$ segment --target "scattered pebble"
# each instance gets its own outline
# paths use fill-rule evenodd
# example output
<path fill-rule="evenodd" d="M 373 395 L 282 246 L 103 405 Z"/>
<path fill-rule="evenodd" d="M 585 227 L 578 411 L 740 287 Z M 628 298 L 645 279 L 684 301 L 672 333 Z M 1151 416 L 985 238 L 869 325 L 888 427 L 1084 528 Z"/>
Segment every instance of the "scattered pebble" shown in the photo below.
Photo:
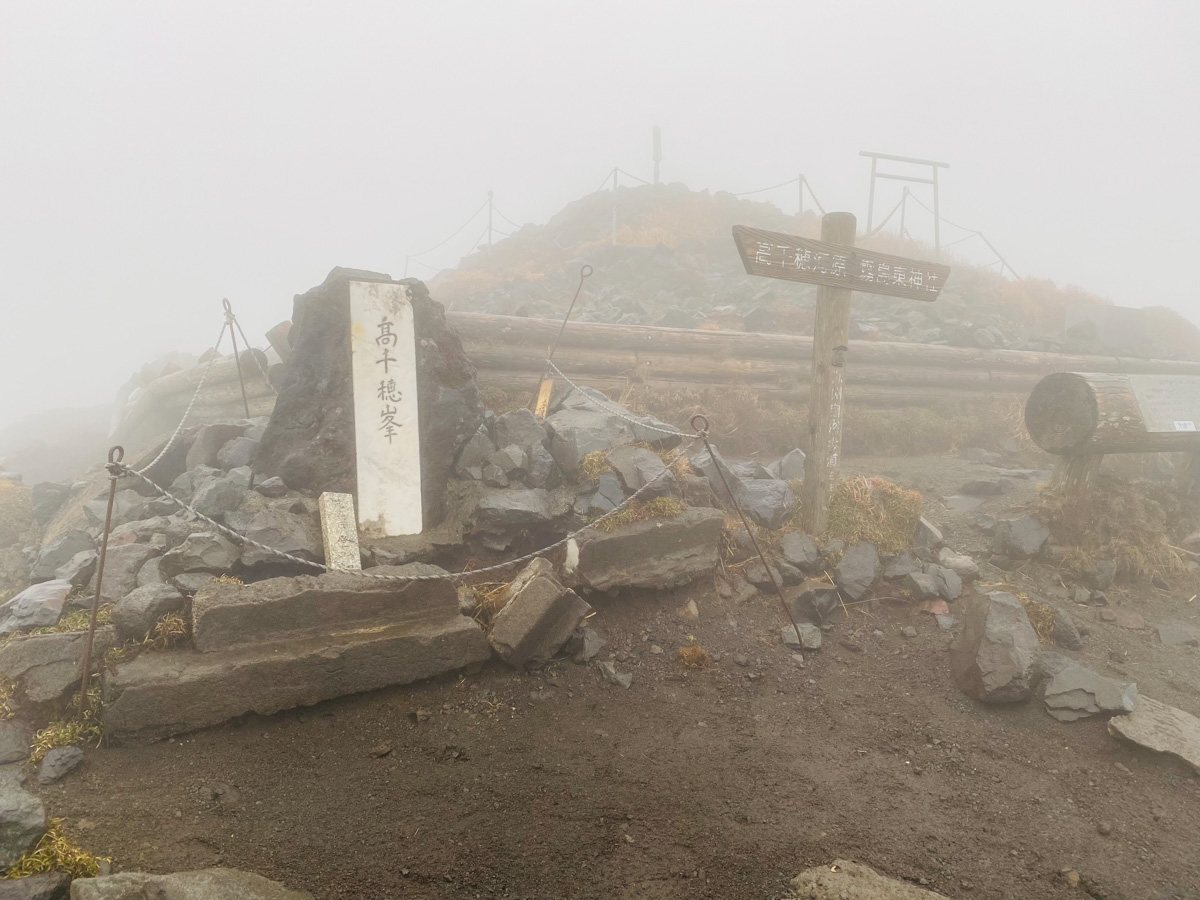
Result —
<path fill-rule="evenodd" d="M 664 652 L 661 646 L 655 644 L 650 646 L 650 653 L 653 655 L 660 655 Z"/>
<path fill-rule="evenodd" d="M 372 757 L 381 758 L 387 756 L 392 753 L 393 749 L 391 745 L 386 743 L 384 743 L 376 746 L 369 751 Z"/>
<path fill-rule="evenodd" d="M 1103 836 L 1109 836 L 1112 832 L 1112 826 L 1109 822 L 1103 821 L 1097 824 L 1098 833 Z"/>
<path fill-rule="evenodd" d="M 736 654 L 734 658 L 734 663 L 740 667 L 747 667 L 751 664 L 749 658 L 743 654 Z"/>
<path fill-rule="evenodd" d="M 914 626 L 909 625 L 903 627 L 902 632 L 903 636 L 907 638 L 915 638 L 917 635 L 917 631 Z"/>

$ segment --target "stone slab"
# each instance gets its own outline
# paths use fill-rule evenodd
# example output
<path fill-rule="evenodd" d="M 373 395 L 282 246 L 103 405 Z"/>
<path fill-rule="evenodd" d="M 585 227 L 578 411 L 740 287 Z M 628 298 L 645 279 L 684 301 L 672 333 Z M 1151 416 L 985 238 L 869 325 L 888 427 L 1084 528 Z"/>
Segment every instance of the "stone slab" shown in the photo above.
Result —
<path fill-rule="evenodd" d="M 106 676 L 104 726 L 107 741 L 151 741 L 219 724 L 247 713 L 269 714 L 338 697 L 418 681 L 488 660 L 492 651 L 480 627 L 472 620 L 458 614 L 455 599 L 455 614 L 436 622 L 378 625 L 321 636 L 229 648 L 216 654 L 188 650 L 143 654 Z"/>
<path fill-rule="evenodd" d="M 555 577 L 551 563 L 539 557 L 522 571 L 501 597 L 504 604 L 494 616 L 488 640 L 501 658 L 516 668 L 522 668 L 531 663 L 540 664 L 550 661 L 591 612 L 591 607 Z"/>
<path fill-rule="evenodd" d="M 683 584 L 713 570 L 719 559 L 718 547 L 725 516 L 720 510 L 705 508 L 689 508 L 674 518 L 634 523 L 611 532 L 589 531 L 579 540 L 578 576 L 584 584 L 601 591 L 630 586 L 661 588 Z"/>
<path fill-rule="evenodd" d="M 1111 734 L 1119 736 L 1152 750 L 1172 754 L 1183 760 L 1200 774 L 1200 719 L 1183 711 L 1142 695 L 1133 713 L 1108 720 L 1108 729 Z"/>
<path fill-rule="evenodd" d="M 93 878 L 76 879 L 71 886 L 71 900 L 141 900 L 145 898 L 161 898 L 165 900 L 313 900 L 313 894 L 292 890 L 279 883 L 255 874 L 227 868 L 212 868 L 201 870 L 160 875 L 135 872 L 126 872 Z"/>
<path fill-rule="evenodd" d="M 345 493 L 326 492 L 321 494 L 318 501 L 322 531 L 326 566 L 334 569 L 351 570 L 361 570 L 361 559 L 353 496 Z"/>
<path fill-rule="evenodd" d="M 284 639 L 298 635 L 326 633 L 362 623 L 399 624 L 441 620 L 458 613 L 457 592 L 450 580 L 416 581 L 384 581 L 349 574 L 329 573 L 316 576 L 303 576 L 268 579 L 248 585 L 210 584 L 198 590 L 192 605 L 194 648 L 206 654 L 243 644 Z M 378 574 L 403 575 L 445 574 L 443 569 L 419 563 L 396 567 L 378 567 L 368 571 Z"/>

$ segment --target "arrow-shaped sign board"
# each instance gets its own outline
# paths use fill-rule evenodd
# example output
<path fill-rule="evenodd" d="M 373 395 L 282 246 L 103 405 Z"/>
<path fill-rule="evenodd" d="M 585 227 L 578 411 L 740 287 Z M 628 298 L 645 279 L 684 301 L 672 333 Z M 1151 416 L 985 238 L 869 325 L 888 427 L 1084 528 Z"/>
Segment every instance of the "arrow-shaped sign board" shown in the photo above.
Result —
<path fill-rule="evenodd" d="M 776 232 L 735 225 L 732 234 L 748 274 L 928 301 L 936 299 L 950 272 L 949 266 L 813 240 Z"/>

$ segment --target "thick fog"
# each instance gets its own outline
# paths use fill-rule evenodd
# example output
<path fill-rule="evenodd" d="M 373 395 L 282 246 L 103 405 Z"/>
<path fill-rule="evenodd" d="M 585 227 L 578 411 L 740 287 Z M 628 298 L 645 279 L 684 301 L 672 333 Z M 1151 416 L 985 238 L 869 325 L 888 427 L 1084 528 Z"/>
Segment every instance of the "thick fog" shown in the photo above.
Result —
<path fill-rule="evenodd" d="M 614 165 L 649 179 L 652 125 L 663 128 L 663 180 L 737 192 L 806 175 L 826 207 L 866 214 L 868 150 L 942 160 L 943 214 L 985 233 L 1019 274 L 1074 283 L 1124 305 L 1168 304 L 1200 322 L 1193 259 L 1200 237 L 1194 206 L 1200 184 L 1200 74 L 1197 6 L 1181 3 L 695 3 L 404 3 L 384 2 L 0 3 L 0 426 L 39 409 L 104 404 L 139 364 L 166 350 L 201 351 L 218 336 L 222 296 L 231 299 L 253 341 L 290 314 L 292 296 L 320 282 L 334 264 L 402 273 L 405 257 L 442 240 L 494 190 L 497 207 L 516 222 L 543 221 L 569 201 L 596 188 Z M 478 235 L 466 232 L 423 263 L 452 266 Z M 880 189 L 877 218 L 897 201 L 900 185 Z M 791 189 L 767 196 L 791 208 Z M 433 270 L 413 264 L 408 274 L 430 277 Z"/>

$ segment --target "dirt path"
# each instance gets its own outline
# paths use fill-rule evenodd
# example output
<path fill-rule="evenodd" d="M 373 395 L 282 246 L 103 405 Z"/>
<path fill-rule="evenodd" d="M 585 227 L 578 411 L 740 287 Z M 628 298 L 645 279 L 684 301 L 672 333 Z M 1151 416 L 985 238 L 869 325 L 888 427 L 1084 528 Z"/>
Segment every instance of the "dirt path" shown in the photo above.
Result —
<path fill-rule="evenodd" d="M 328 898 L 607 897 L 611 898 L 779 898 L 799 870 L 845 856 L 960 898 L 1064 898 L 1081 896 L 1059 872 L 1076 868 L 1095 898 L 1200 898 L 1200 779 L 1183 766 L 1111 739 L 1100 720 L 1060 725 L 1033 703 L 1017 708 L 986 708 L 962 696 L 951 683 L 945 654 L 953 637 L 928 618 L 885 606 L 840 622 L 801 669 L 777 640 L 782 616 L 767 596 L 736 604 L 700 583 L 685 591 L 596 600 L 596 625 L 634 684 L 628 691 L 606 682 L 596 669 L 562 662 L 531 676 L 493 664 L 476 676 L 349 698 L 152 746 L 93 750 L 82 773 L 44 791 L 48 806 L 89 849 L 113 855 L 120 869 L 172 870 L 219 864 L 249 869 Z M 1119 665 L 1145 692 L 1200 715 L 1200 651 L 1155 647 L 1153 635 L 1088 621 L 1094 630 L 1081 657 L 1108 675 Z M 961 460 L 892 460 L 855 463 L 941 495 L 920 482 L 981 475 Z M 674 656 L 692 637 L 720 658 L 707 672 L 685 669 Z M 1185 596 L 1120 597 L 1144 605 L 1146 618 L 1188 613 Z M 983 540 L 959 519 L 944 518 L 953 543 L 968 550 Z M 985 579 L 1026 578 L 1033 585 L 1051 585 L 1052 571 L 1030 566 L 1019 573 L 985 572 Z M 675 611 L 690 598 L 702 610 L 699 622 L 683 622 Z M 911 623 L 919 636 L 905 639 L 899 629 Z M 989 504 L 1018 503 L 1017 492 Z"/>

